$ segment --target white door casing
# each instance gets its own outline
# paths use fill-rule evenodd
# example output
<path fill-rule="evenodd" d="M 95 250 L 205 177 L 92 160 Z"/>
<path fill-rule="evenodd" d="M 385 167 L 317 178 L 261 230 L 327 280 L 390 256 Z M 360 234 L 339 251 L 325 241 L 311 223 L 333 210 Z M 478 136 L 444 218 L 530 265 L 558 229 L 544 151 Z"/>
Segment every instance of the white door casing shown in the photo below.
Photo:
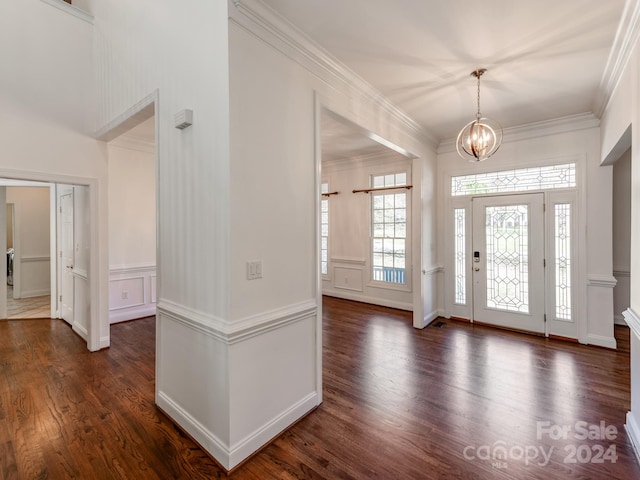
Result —
<path fill-rule="evenodd" d="M 478 197 L 472 200 L 473 230 L 472 239 L 473 313 L 474 321 L 507 328 L 539 333 L 545 333 L 544 216 L 544 193 Z"/>

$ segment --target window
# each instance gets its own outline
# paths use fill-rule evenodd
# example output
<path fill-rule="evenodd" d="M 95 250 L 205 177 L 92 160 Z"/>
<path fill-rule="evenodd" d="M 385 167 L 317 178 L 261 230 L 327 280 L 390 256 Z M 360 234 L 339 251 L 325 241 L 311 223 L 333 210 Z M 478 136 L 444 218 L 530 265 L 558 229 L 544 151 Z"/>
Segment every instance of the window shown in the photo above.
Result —
<path fill-rule="evenodd" d="M 402 285 L 406 284 L 407 215 L 407 191 L 386 190 L 382 192 L 372 191 L 372 279 L 376 281 Z M 372 176 L 372 188 L 384 188 L 406 186 L 407 172 L 386 175 Z"/>
<path fill-rule="evenodd" d="M 466 249 L 466 238 L 465 234 L 466 212 L 465 208 L 456 208 L 454 211 L 454 235 L 455 241 L 454 246 L 455 268 L 455 285 L 454 300 L 455 304 L 466 305 L 466 257 L 465 253 Z"/>
<path fill-rule="evenodd" d="M 576 186 L 576 163 L 536 167 L 476 174 L 451 177 L 451 196 L 475 195 L 549 189 L 572 188 Z"/>
<path fill-rule="evenodd" d="M 571 204 L 554 204 L 554 211 L 555 263 L 555 296 L 556 318 L 562 320 L 571 320 Z"/>
<path fill-rule="evenodd" d="M 321 275 L 328 275 L 328 254 L 329 232 L 329 198 L 324 196 L 321 199 Z M 321 193 L 329 193 L 329 183 L 321 183 Z"/>

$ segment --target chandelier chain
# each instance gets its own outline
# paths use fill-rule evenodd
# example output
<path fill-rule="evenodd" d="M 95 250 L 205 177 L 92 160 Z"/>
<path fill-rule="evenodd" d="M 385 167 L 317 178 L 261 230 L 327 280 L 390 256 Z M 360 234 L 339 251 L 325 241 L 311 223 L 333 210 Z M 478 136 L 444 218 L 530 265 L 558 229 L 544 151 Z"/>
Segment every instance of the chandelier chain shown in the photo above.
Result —
<path fill-rule="evenodd" d="M 478 121 L 479 121 L 481 117 L 480 104 L 480 78 L 482 74 L 480 73 L 479 73 L 476 75 L 477 79 L 477 117 Z"/>

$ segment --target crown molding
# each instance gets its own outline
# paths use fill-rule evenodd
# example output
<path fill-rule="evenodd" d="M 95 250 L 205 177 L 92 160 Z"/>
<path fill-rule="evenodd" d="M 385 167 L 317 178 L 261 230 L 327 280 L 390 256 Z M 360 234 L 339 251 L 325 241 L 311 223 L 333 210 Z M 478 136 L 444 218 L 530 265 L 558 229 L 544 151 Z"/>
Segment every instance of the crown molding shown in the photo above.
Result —
<path fill-rule="evenodd" d="M 518 141 L 551 135 L 576 131 L 598 127 L 600 123 L 599 119 L 592 113 L 588 112 L 580 114 L 573 115 L 512 127 L 505 128 L 503 132 L 503 144 Z M 442 142 L 437 149 L 438 155 L 455 151 L 455 145 L 456 139 L 450 138 Z"/>
<path fill-rule="evenodd" d="M 632 53 L 640 35 L 640 0 L 627 0 L 621 18 L 600 84 L 598 95 L 595 104 L 594 112 L 599 119 L 602 116 L 608 105 L 630 59 Z"/>
<path fill-rule="evenodd" d="M 376 111 L 382 111 L 409 131 L 413 136 L 436 149 L 438 144 L 437 140 L 427 132 L 414 120 L 396 106 L 381 93 L 361 77 L 351 70 L 287 20 L 260 0 L 229 0 L 229 20 L 253 34 L 285 55 L 330 85 L 334 84 L 336 79 L 346 85 L 348 91 L 356 91 L 376 106 Z"/>
<path fill-rule="evenodd" d="M 41 0 L 42 2 L 54 7 L 65 12 L 90 24 L 94 25 L 94 17 L 90 14 L 81 9 L 70 4 L 62 0 Z"/>

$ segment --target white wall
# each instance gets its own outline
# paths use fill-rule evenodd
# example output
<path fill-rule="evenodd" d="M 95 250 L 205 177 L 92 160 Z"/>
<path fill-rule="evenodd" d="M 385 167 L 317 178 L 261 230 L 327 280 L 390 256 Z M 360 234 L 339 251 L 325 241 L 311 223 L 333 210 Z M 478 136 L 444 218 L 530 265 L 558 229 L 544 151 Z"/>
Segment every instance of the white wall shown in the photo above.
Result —
<path fill-rule="evenodd" d="M 100 131 L 105 132 L 117 125 L 146 97 L 157 92 L 158 152 L 158 253 L 159 257 L 156 402 L 226 467 L 230 469 L 319 403 L 321 399 L 321 334 L 317 301 L 319 288 L 316 240 L 317 171 L 315 152 L 316 91 L 325 106 L 415 153 L 420 159 L 413 171 L 421 181 L 433 155 L 407 119 L 391 110 L 375 92 L 345 83 L 345 76 L 326 72 L 328 83 L 309 70 L 314 67 L 297 62 L 272 47 L 283 39 L 255 24 L 245 2 L 230 3 L 193 0 L 178 3 L 118 0 L 94 3 Z M 180 132 L 173 127 L 173 115 L 184 108 L 194 108 L 194 125 Z M 262 260 L 264 279 L 246 281 L 246 261 Z M 414 285 L 422 285 L 421 273 L 416 268 Z M 263 34 L 260 40 L 244 28 Z M 423 212 L 429 223 L 434 211 Z M 422 187 L 415 187 L 419 204 Z"/>
<path fill-rule="evenodd" d="M 270 33 L 273 29 L 288 28 L 281 20 L 262 10 L 260 4 L 250 1 L 240 3 L 230 14 L 231 181 L 230 316 L 232 324 L 268 327 L 269 333 L 230 344 L 231 452 L 246 454 L 295 418 L 321 400 L 320 328 L 319 281 L 317 209 L 320 201 L 316 127 L 323 107 L 415 154 L 419 159 L 413 164 L 415 205 L 422 204 L 424 170 L 434 171 L 433 152 L 406 119 L 393 115 L 386 105 L 376 103 L 374 95 L 362 85 L 349 84 L 350 73 L 341 76 L 320 61 L 309 61 L 317 51 L 308 56 L 297 54 L 290 43 Z M 419 324 L 423 322 L 423 298 L 436 296 L 433 290 L 423 294 L 421 268 L 414 268 L 414 285 L 417 290 Z M 435 204 L 428 209 L 415 211 L 414 226 L 419 231 L 434 218 Z M 246 261 L 263 261 L 263 279 L 251 280 L 246 279 Z M 414 247 L 415 263 L 433 265 L 435 259 L 430 256 L 423 260 L 420 241 Z M 268 20 L 259 27 L 250 20 L 255 15 Z M 435 244 L 435 238 L 427 238 L 427 244 Z"/>
<path fill-rule="evenodd" d="M 23 298 L 50 294 L 51 289 L 50 272 L 51 267 L 50 250 L 50 187 L 6 187 L 7 204 L 14 204 L 15 225 L 14 234 L 16 240 L 14 262 L 14 294 L 14 298 Z"/>
<path fill-rule="evenodd" d="M 616 323 L 625 324 L 622 313 L 630 307 L 630 277 L 631 233 L 631 149 L 628 149 L 613 165 L 613 272 L 617 281 L 614 291 L 614 318 Z"/>
<path fill-rule="evenodd" d="M 156 257 L 156 235 L 155 152 L 130 149 L 110 144 L 108 148 L 109 232 L 109 263 L 111 269 L 135 266 L 155 265 Z"/>
<path fill-rule="evenodd" d="M 391 152 L 372 158 L 355 158 L 348 160 L 324 162 L 322 166 L 322 182 L 329 182 L 329 190 L 341 192 L 337 195 L 329 197 L 329 274 L 323 278 L 323 294 L 332 296 L 408 310 L 413 310 L 413 296 L 411 280 L 411 254 L 407 259 L 407 285 L 384 288 L 378 284 L 371 284 L 371 258 L 370 231 L 371 205 L 370 194 L 352 194 L 353 189 L 369 188 L 371 175 L 378 175 L 404 171 L 409 174 L 407 184 L 412 184 L 411 175 L 411 160 Z M 411 246 L 411 233 L 420 236 L 419 228 L 413 229 L 409 218 L 408 245 Z M 411 205 L 411 192 L 407 190 L 407 196 Z M 416 206 L 419 210 L 421 205 Z"/>
<path fill-rule="evenodd" d="M 229 374 L 226 361 L 228 347 L 224 340 L 229 316 L 229 274 L 227 265 L 229 250 L 229 109 L 228 22 L 227 3 L 223 1 L 195 0 L 172 2 L 114 0 L 94 3 L 96 70 L 98 105 L 98 131 L 105 133 L 125 120 L 126 114 L 151 95 L 156 95 L 158 202 L 158 257 L 157 350 L 156 403 L 228 468 L 229 422 Z M 194 109 L 194 124 L 185 130 L 174 129 L 174 114 L 186 108 Z"/>
<path fill-rule="evenodd" d="M 626 427 L 638 458 L 640 461 L 640 274 L 640 251 L 638 247 L 640 243 L 640 149 L 636 147 L 640 144 L 640 48 L 636 36 L 636 43 L 631 45 L 629 58 L 601 120 L 602 151 L 601 158 L 618 157 L 618 150 L 625 151 L 628 147 L 628 140 L 625 136 L 625 132 L 631 125 L 631 208 L 630 293 L 630 307 L 624 312 L 624 316 L 631 329 L 631 407 L 626 419 Z"/>
<path fill-rule="evenodd" d="M 110 323 L 138 318 L 155 314 L 156 290 L 156 213 L 155 148 L 128 148 L 118 145 L 117 140 L 108 144 L 109 226 L 109 260 L 110 266 L 109 299 Z"/>
<path fill-rule="evenodd" d="M 107 265 L 106 168 L 104 147 L 91 136 L 95 124 L 94 115 L 92 27 L 90 23 L 39 0 L 27 0 L 19 2 L 0 2 L 0 9 L 0 89 L 0 142 L 2 149 L 0 160 L 0 177 L 18 178 L 90 185 L 92 200 L 92 257 L 91 308 L 96 327 L 92 329 L 88 347 L 93 350 L 108 345 L 107 288 Z"/>
<path fill-rule="evenodd" d="M 452 270 L 452 252 L 445 247 L 451 244 L 451 230 L 450 226 L 452 207 L 450 192 L 450 176 L 477 172 L 536 166 L 544 164 L 576 162 L 580 173 L 578 179 L 580 192 L 575 215 L 580 220 L 576 235 L 578 240 L 574 252 L 574 273 L 578 275 L 572 286 L 574 290 L 574 324 L 556 324 L 549 333 L 577 339 L 581 342 L 614 348 L 616 344 L 613 332 L 613 288 L 616 282 L 613 277 L 611 232 L 612 226 L 612 166 L 600 166 L 600 136 L 596 119 L 581 116 L 576 118 L 549 122 L 543 129 L 538 125 L 529 131 L 525 128 L 514 129 L 505 133 L 505 140 L 499 151 L 487 161 L 475 164 L 459 158 L 452 145 L 444 145 L 438 155 L 440 196 L 443 207 L 440 211 L 441 257 L 446 269 Z M 471 318 L 470 303 L 463 314 L 455 312 L 451 295 L 445 299 L 444 309 L 446 313 Z M 580 240 L 584 240 L 586 251 L 581 252 Z M 446 282 L 452 283 L 452 275 L 445 275 Z"/>

